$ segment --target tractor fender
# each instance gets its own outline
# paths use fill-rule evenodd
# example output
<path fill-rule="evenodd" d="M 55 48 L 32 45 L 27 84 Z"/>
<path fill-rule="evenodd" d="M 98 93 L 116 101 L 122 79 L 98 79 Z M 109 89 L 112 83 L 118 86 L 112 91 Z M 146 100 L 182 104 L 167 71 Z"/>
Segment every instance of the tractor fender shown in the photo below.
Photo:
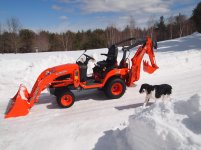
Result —
<path fill-rule="evenodd" d="M 128 69 L 126 68 L 122 68 L 124 69 L 114 69 L 108 72 L 103 81 L 103 86 L 105 86 L 109 80 L 113 79 L 114 78 L 120 78 L 124 80 L 125 81 L 126 80 L 126 76 L 128 73 Z"/>
<path fill-rule="evenodd" d="M 112 76 L 108 79 L 104 85 L 104 86 L 108 85 L 106 84 L 112 80 L 117 79 L 115 78 L 120 78 L 120 75 L 115 75 L 113 76 Z"/>

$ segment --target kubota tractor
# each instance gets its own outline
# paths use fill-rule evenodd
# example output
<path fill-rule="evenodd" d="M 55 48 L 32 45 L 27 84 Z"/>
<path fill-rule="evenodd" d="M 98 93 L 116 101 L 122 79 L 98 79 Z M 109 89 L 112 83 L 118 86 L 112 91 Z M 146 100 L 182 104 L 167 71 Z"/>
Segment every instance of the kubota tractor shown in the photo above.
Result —
<path fill-rule="evenodd" d="M 95 59 L 90 56 L 84 53 L 81 55 L 86 57 L 84 62 L 78 59 L 75 64 L 66 64 L 46 69 L 40 74 L 33 87 L 30 94 L 25 86 L 21 84 L 18 91 L 15 96 L 11 99 L 11 103 L 8 108 L 6 113 L 5 118 L 22 116 L 27 115 L 34 103 L 38 102 L 40 94 L 44 89 L 48 88 L 51 94 L 55 95 L 59 106 L 63 108 L 71 107 L 74 103 L 75 97 L 71 90 L 84 89 L 92 89 L 97 88 L 102 89 L 108 98 L 115 99 L 120 98 L 125 92 L 127 86 L 132 86 L 135 81 L 139 80 L 140 76 L 140 72 L 141 62 L 144 55 L 146 53 L 148 54 L 151 62 L 151 65 L 146 61 L 143 62 L 143 70 L 151 74 L 155 71 L 158 67 L 155 62 L 153 49 L 156 48 L 156 43 L 154 44 L 150 38 L 143 40 L 136 40 L 135 38 L 131 38 L 115 44 L 110 47 L 107 54 L 101 54 L 106 56 L 106 60 L 100 61 L 94 66 L 92 76 L 88 77 L 87 74 L 87 66 L 89 61 Z M 117 46 L 121 44 L 132 40 L 134 44 L 127 47 L 122 47 L 123 55 L 122 59 L 118 65 L 117 60 L 118 50 Z M 130 67 L 130 61 L 127 57 L 127 52 L 131 49 L 137 46 L 137 45 L 141 45 L 132 59 L 131 60 L 132 64 Z"/>

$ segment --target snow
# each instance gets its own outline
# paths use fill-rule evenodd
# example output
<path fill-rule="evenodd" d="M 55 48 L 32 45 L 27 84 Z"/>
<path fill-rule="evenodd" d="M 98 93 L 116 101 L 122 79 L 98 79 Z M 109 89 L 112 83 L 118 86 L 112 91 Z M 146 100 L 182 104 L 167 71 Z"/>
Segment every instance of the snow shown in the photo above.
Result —
<path fill-rule="evenodd" d="M 55 97 L 51 95 L 45 90 L 41 95 L 38 103 L 33 107 L 28 115 L 23 117 L 4 119 L 4 115 L 9 99 L 15 95 L 22 82 L 30 91 L 35 81 L 40 73 L 47 68 L 66 63 L 73 63 L 83 51 L 37 53 L 23 54 L 0 54 L 0 149 L 6 150 L 17 149 L 17 150 L 26 149 L 30 150 L 37 149 L 66 149 L 81 150 L 86 149 L 103 150 L 142 150 L 147 149 L 151 150 L 172 149 L 198 150 L 201 149 L 201 77 L 201 34 L 195 33 L 185 37 L 158 43 L 159 49 L 155 51 L 156 61 L 159 68 L 154 74 L 150 75 L 141 71 L 141 77 L 135 87 L 127 88 L 126 93 L 120 99 L 108 100 L 101 91 L 95 90 L 78 91 L 74 92 L 76 97 L 76 102 L 71 108 L 65 109 L 60 109 L 55 101 Z M 145 96 L 138 93 L 139 89 L 142 83 L 157 84 L 167 83 L 173 86 L 172 102 L 151 101 L 145 109 L 142 108 Z M 108 49 L 88 50 L 86 53 L 94 57 L 97 61 L 102 60 L 106 57 L 100 55 L 100 53 L 106 53 Z M 88 69 L 88 73 L 92 73 L 93 62 L 91 62 Z M 118 61 L 120 61 L 122 56 L 122 52 L 119 52 Z M 134 56 L 135 50 L 132 50 L 130 57 Z"/>
<path fill-rule="evenodd" d="M 101 149 L 114 150 L 122 149 L 127 150 L 143 150 L 147 149 L 152 150 L 167 150 L 172 149 L 199 150 L 201 147 L 200 135 L 201 133 L 201 111 L 200 107 L 201 105 L 201 101 L 199 95 L 195 94 L 187 100 L 176 100 L 173 103 L 169 102 L 158 102 L 145 109 L 139 107 L 135 109 L 135 114 L 129 117 L 129 125 L 122 130 L 117 129 L 115 130 L 106 131 L 104 136 L 100 138 L 95 147 L 97 150 Z"/>
<path fill-rule="evenodd" d="M 28 100 L 26 96 L 25 95 L 26 90 L 25 86 L 21 84 L 20 87 L 21 85 L 20 91 L 19 89 L 19 94 L 22 100 Z"/>

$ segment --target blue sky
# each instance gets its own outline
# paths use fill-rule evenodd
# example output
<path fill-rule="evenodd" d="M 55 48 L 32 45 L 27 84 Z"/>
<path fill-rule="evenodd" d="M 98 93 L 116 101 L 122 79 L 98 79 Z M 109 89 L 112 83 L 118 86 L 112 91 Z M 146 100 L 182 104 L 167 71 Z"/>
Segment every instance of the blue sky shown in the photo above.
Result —
<path fill-rule="evenodd" d="M 83 0 L 0 0 L 0 23 L 5 24 L 6 20 L 11 17 L 17 17 L 20 21 L 23 27 L 31 29 L 36 31 L 39 30 L 49 30 L 53 32 L 60 32 L 68 30 L 74 31 L 100 28 L 104 28 L 109 25 L 114 25 L 120 29 L 124 27 L 128 24 L 130 16 L 134 17 L 137 27 L 146 27 L 148 21 L 150 17 L 157 20 L 161 15 L 167 17 L 171 15 L 177 15 L 179 12 L 188 16 L 190 16 L 193 8 L 195 8 L 199 0 L 137 0 Z"/>

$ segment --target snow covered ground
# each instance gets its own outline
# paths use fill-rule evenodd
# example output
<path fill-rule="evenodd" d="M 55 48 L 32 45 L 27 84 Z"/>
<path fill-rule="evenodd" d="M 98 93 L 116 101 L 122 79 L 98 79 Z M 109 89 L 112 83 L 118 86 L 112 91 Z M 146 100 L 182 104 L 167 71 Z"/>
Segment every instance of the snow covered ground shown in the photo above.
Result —
<path fill-rule="evenodd" d="M 75 92 L 76 98 L 75 104 L 70 109 L 60 109 L 57 105 L 55 98 L 45 91 L 41 94 L 39 103 L 35 105 L 27 116 L 8 119 L 4 119 L 4 115 L 9 100 L 17 91 L 20 83 L 23 83 L 30 91 L 38 75 L 46 68 L 65 63 L 72 63 L 78 58 L 81 53 L 80 51 L 72 52 L 60 52 L 25 54 L 0 54 L 0 150 L 44 149 L 87 150 L 91 149 L 98 150 L 143 150 L 148 149 L 150 150 L 173 149 L 197 150 L 201 149 L 201 51 L 201 34 L 195 33 L 192 35 L 178 39 L 161 42 L 158 44 L 159 48 L 156 52 L 156 61 L 159 68 L 154 74 L 150 75 L 142 71 L 140 80 L 136 83 L 136 87 L 127 88 L 125 95 L 121 99 L 108 100 L 101 91 L 94 90 Z M 138 93 L 141 83 L 158 84 L 167 83 L 173 86 L 172 102 L 158 102 L 154 104 L 152 100 L 146 110 L 141 107 L 145 96 Z M 86 52 L 94 57 L 97 61 L 106 58 L 103 56 L 100 57 L 100 53 L 107 52 L 107 49 L 99 49 L 97 50 L 90 50 Z M 92 72 L 93 63 L 89 63 L 88 73 Z M 118 61 L 122 56 L 122 52 L 119 53 Z M 130 56 L 131 57 L 135 54 L 134 49 Z"/>

